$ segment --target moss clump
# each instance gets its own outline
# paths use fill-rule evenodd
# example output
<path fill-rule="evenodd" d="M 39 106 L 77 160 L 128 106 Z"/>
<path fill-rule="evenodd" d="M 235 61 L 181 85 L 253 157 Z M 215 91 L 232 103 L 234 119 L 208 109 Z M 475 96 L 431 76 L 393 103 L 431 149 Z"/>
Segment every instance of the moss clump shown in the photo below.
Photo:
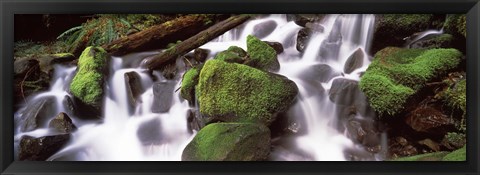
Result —
<path fill-rule="evenodd" d="M 434 20 L 434 15 L 428 14 L 384 14 L 380 19 L 378 26 L 378 30 L 382 29 L 381 30 L 387 33 L 394 33 L 397 35 L 407 35 L 411 34 L 415 32 L 422 31 L 429 28 L 432 24 L 430 23 Z"/>
<path fill-rule="evenodd" d="M 388 47 L 376 53 L 375 58 L 369 66 L 366 72 L 362 77 L 360 84 L 360 88 L 368 98 L 371 105 L 374 109 L 382 115 L 385 114 L 393 115 L 401 110 L 409 97 L 421 88 L 430 80 L 457 66 L 462 58 L 462 53 L 455 49 L 432 49 L 428 50 L 422 49 L 405 49 L 392 47 Z"/>
<path fill-rule="evenodd" d="M 277 57 L 276 51 L 271 46 L 252 35 L 248 35 L 247 38 L 247 52 L 249 55 L 249 59 L 246 63 L 247 65 L 264 70 L 270 70 L 277 71 L 280 67 Z"/>
<path fill-rule="evenodd" d="M 78 65 L 77 72 L 70 85 L 70 90 L 72 94 L 86 104 L 92 106 L 96 108 L 100 108 L 102 98 L 104 93 L 103 88 L 104 81 L 104 77 L 106 72 L 107 62 L 107 53 L 103 48 L 99 47 L 87 47 L 82 53 L 79 59 Z"/>
<path fill-rule="evenodd" d="M 240 47 L 236 46 L 231 46 L 226 50 L 232 52 L 236 54 L 241 57 L 245 57 L 247 54 L 247 52 Z"/>
<path fill-rule="evenodd" d="M 413 156 L 399 158 L 392 161 L 441 161 L 444 156 L 448 154 L 448 152 L 433 152 L 435 153 L 430 153 L 417 155 Z"/>
<path fill-rule="evenodd" d="M 270 132 L 268 128 L 262 125 L 258 124 L 234 123 L 214 123 L 202 128 L 184 150 L 182 156 L 182 160 L 193 161 L 191 160 L 200 161 L 223 161 L 227 160 L 234 161 L 249 161 L 262 160 L 266 159 L 270 151 Z"/>
<path fill-rule="evenodd" d="M 242 57 L 235 53 L 227 50 L 220 52 L 213 58 L 219 60 L 220 60 L 231 63 L 240 63 L 240 64 L 244 62 L 243 57 Z"/>
<path fill-rule="evenodd" d="M 201 68 L 202 67 L 196 68 L 198 67 L 194 67 L 185 72 L 182 79 L 181 93 L 181 97 L 187 100 L 192 104 L 194 104 L 195 96 L 195 86 L 197 85 Z"/>
<path fill-rule="evenodd" d="M 449 106 L 455 109 L 459 109 L 463 111 L 465 114 L 466 110 L 466 79 L 462 79 L 464 80 L 461 80 L 456 84 L 447 88 L 446 90 L 442 92 L 440 96 L 447 104 Z"/>
<path fill-rule="evenodd" d="M 211 121 L 252 122 L 260 122 L 268 124 L 273 121 L 272 114 L 276 112 L 286 110 L 293 101 L 298 93 L 298 89 L 295 83 L 282 76 L 262 71 L 248 66 L 235 63 L 229 63 L 219 60 L 212 59 L 206 62 L 200 73 L 200 77 L 199 82 L 196 88 L 196 93 L 199 99 L 200 111 L 203 115 L 209 116 Z"/>
<path fill-rule="evenodd" d="M 444 27 L 447 32 L 452 34 L 461 35 L 465 37 L 466 37 L 466 15 L 464 14 L 449 14 L 446 19 L 445 24 L 444 22 Z"/>
<path fill-rule="evenodd" d="M 466 161 L 466 146 L 465 146 L 461 148 L 448 154 L 445 156 L 444 156 L 442 160 L 445 161 Z"/>

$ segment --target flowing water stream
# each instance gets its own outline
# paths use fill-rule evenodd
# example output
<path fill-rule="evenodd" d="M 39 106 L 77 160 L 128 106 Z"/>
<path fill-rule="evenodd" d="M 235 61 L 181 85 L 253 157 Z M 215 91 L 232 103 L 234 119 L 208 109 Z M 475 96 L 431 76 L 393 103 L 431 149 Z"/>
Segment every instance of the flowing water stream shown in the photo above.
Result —
<path fill-rule="evenodd" d="M 312 34 L 303 53 L 296 50 L 297 34 L 301 28 L 292 21 L 287 21 L 286 15 L 271 15 L 249 21 L 200 47 L 211 50 L 209 58 L 233 45 L 246 49 L 246 39 L 248 34 L 254 34 L 262 40 L 280 42 L 284 48 L 284 52 L 278 55 L 281 69 L 276 73 L 286 76 L 297 84 L 299 91 L 295 104 L 283 115 L 291 120 L 289 128 L 294 134 L 273 138 L 273 149 L 269 160 L 351 160 L 348 155 L 356 153 L 358 160 L 381 160 L 380 156 L 358 156 L 367 154 L 362 147 L 348 136 L 345 124 L 339 118 L 340 111 L 344 109 L 335 103 L 329 98 L 332 91 L 332 84 L 339 79 L 358 82 L 361 74 L 368 66 L 371 57 L 367 53 L 373 33 L 374 15 L 328 15 L 321 21 L 315 23 L 324 29 Z M 47 160 L 103 160 L 107 161 L 164 160 L 181 160 L 182 151 L 195 135 L 197 131 L 192 131 L 188 126 L 187 115 L 191 108 L 186 100 L 181 99 L 179 93 L 174 91 L 179 88 L 185 65 L 180 58 L 177 62 L 178 74 L 174 80 L 168 80 L 159 72 L 153 72 L 154 78 L 140 65 L 142 59 L 159 53 L 154 51 L 131 54 L 121 57 L 113 57 L 110 66 L 110 76 L 106 85 L 106 93 L 104 100 L 103 123 L 89 121 L 70 115 L 78 130 L 74 132 L 67 146 L 52 156 Z M 62 102 L 67 95 L 69 84 L 75 72 L 75 67 L 67 67 L 57 66 L 50 91 L 35 95 L 31 100 L 53 95 L 56 99 L 56 108 L 54 115 L 64 111 L 66 107 Z M 140 98 L 141 103 L 133 109 L 129 109 L 124 76 L 126 72 L 137 72 L 141 78 L 141 85 L 144 90 Z M 167 99 L 171 99 L 171 106 L 168 112 L 154 113 L 151 109 L 154 104 L 154 89 L 157 84 L 170 84 L 174 88 L 168 88 L 171 92 Z M 21 136 L 28 135 L 36 137 L 55 134 L 45 126 L 30 132 L 21 132 L 17 129 L 15 137 L 16 149 Z M 344 70 L 350 56 L 358 51 L 361 60 L 353 70 L 346 72 Z M 320 65 L 327 65 L 332 73 L 328 75 L 316 73 Z M 360 120 L 372 118 L 374 114 L 358 112 L 354 117 Z M 273 30 L 259 33 L 257 26 L 267 24 Z M 16 119 L 21 118 L 23 107 L 15 115 Z M 348 101 L 355 100 L 355 93 L 352 97 L 342 97 Z M 345 96 L 353 94 L 342 94 Z"/>

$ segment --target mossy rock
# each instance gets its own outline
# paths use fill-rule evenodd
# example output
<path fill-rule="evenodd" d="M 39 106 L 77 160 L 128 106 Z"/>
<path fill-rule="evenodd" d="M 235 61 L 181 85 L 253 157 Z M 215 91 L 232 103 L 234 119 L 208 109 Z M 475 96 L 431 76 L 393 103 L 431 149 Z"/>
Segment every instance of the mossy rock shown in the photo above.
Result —
<path fill-rule="evenodd" d="M 259 124 L 237 123 L 215 123 L 206 126 L 200 130 L 191 142 L 185 148 L 182 155 L 182 160 L 187 161 L 252 161 L 265 160 L 269 154 L 270 150 L 270 131 L 266 126 Z"/>
<path fill-rule="evenodd" d="M 442 160 L 445 161 L 466 161 L 466 146 L 465 146 L 461 148 L 448 154 L 445 156 L 444 156 Z"/>
<path fill-rule="evenodd" d="M 274 120 L 273 114 L 278 112 L 285 111 L 293 102 L 298 92 L 298 89 L 295 83 L 283 76 L 259 70 L 245 65 L 234 63 L 229 63 L 219 60 L 212 59 L 207 61 L 200 73 L 199 83 L 196 87 L 196 92 L 199 102 L 201 114 L 207 117 L 209 122 L 217 121 L 236 122 L 260 122 L 268 125 Z"/>
<path fill-rule="evenodd" d="M 367 97 L 373 109 L 381 115 L 385 114 L 394 115 L 402 110 L 409 97 L 414 94 L 429 81 L 439 76 L 456 67 L 460 62 L 462 58 L 462 53 L 455 49 L 408 49 L 389 47 L 379 51 L 365 73 L 362 77 L 360 83 L 360 87 Z"/>
<path fill-rule="evenodd" d="M 403 46 L 405 42 L 404 38 L 408 37 L 415 33 L 424 31 L 430 29 L 439 29 L 442 27 L 443 21 L 445 17 L 441 15 L 425 14 L 385 14 L 381 15 L 376 15 L 375 30 L 372 45 L 371 53 L 375 53 L 380 50 L 386 47 L 391 46 L 397 46 L 395 47 Z"/>
<path fill-rule="evenodd" d="M 449 153 L 447 152 L 436 152 L 432 153 L 429 153 L 412 156 L 399 158 L 397 159 L 392 160 L 394 161 L 440 161 Z"/>
<path fill-rule="evenodd" d="M 271 71 L 277 71 L 280 69 L 280 65 L 278 61 L 276 52 L 274 48 L 269 45 L 265 42 L 259 39 L 252 35 L 248 35 L 247 38 L 247 52 L 249 56 L 249 58 L 246 62 L 245 64 L 262 70 Z"/>
<path fill-rule="evenodd" d="M 82 103 L 96 110 L 100 110 L 104 93 L 103 87 L 108 69 L 107 68 L 108 64 L 107 63 L 107 52 L 103 48 L 99 47 L 87 47 L 82 53 L 79 59 L 78 65 L 77 72 L 70 85 L 70 92 Z"/>
<path fill-rule="evenodd" d="M 191 103 L 189 104 L 194 104 L 195 96 L 195 86 L 197 85 L 201 68 L 203 67 L 201 66 L 197 66 L 199 67 L 194 67 L 185 72 L 182 79 L 181 91 L 180 92 L 181 97 L 185 99 Z"/>
<path fill-rule="evenodd" d="M 240 56 L 237 53 L 227 50 L 220 52 L 213 58 L 219 60 L 220 60 L 231 63 L 237 63 L 242 64 L 244 62 L 244 58 Z"/>
<path fill-rule="evenodd" d="M 444 24 L 444 28 L 446 32 L 452 34 L 457 35 L 461 35 L 464 37 L 466 37 L 466 15 L 464 14 L 448 14 L 446 20 Z"/>

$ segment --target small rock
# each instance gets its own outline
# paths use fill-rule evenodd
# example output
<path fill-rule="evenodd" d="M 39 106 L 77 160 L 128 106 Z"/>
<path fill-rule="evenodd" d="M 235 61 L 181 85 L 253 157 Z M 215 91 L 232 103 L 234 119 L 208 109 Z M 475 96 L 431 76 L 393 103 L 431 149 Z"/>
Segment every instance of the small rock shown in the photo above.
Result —
<path fill-rule="evenodd" d="M 434 141 L 430 139 L 425 139 L 418 142 L 418 143 L 422 145 L 424 145 L 428 147 L 434 151 L 436 151 L 434 152 L 440 151 L 440 147 L 439 144 Z"/>
<path fill-rule="evenodd" d="M 311 29 L 311 31 L 322 33 L 324 32 L 324 26 L 320 24 L 316 23 L 307 22 L 305 27 Z"/>
<path fill-rule="evenodd" d="M 426 106 L 427 107 L 419 107 L 406 116 L 406 123 L 413 129 L 418 132 L 422 132 L 437 135 L 444 135 L 450 130 L 454 129 L 454 125 L 450 117 L 444 114 L 438 110 L 432 107 Z"/>
<path fill-rule="evenodd" d="M 281 53 L 285 50 L 284 49 L 281 43 L 277 42 L 275 42 L 263 41 L 266 43 L 273 48 L 274 48 L 274 49 L 278 55 L 279 54 Z"/>
<path fill-rule="evenodd" d="M 340 72 L 336 72 L 333 68 L 326 64 L 318 64 L 310 66 L 306 69 L 301 74 L 300 72 L 300 77 L 304 80 L 308 82 L 309 81 L 319 81 L 323 83 L 330 81 L 333 78 L 337 76 L 340 76 Z"/>
<path fill-rule="evenodd" d="M 21 161 L 25 160 L 32 161 L 43 161 L 47 159 L 61 149 L 68 142 L 70 138 L 70 134 L 64 134 L 60 135 L 48 136 L 36 138 L 29 136 L 22 136 L 20 143 L 19 160 Z"/>
<path fill-rule="evenodd" d="M 175 85 L 175 84 L 176 83 L 167 81 L 168 82 L 164 82 L 154 83 L 153 88 L 154 99 L 151 110 L 155 113 L 159 113 L 168 112 L 172 104 L 173 96 Z"/>
<path fill-rule="evenodd" d="M 359 68 L 362 67 L 363 64 L 364 54 L 363 50 L 360 48 L 358 48 L 347 60 L 344 67 L 344 73 L 349 74 L 354 71 L 354 70 Z"/>
<path fill-rule="evenodd" d="M 20 130 L 23 132 L 26 132 L 34 130 L 38 128 L 39 127 L 47 125 L 48 121 L 55 115 L 56 107 L 56 101 L 55 97 L 47 97 L 32 101 L 28 104 L 28 106 L 22 113 L 21 120 L 17 121 L 20 126 Z"/>
<path fill-rule="evenodd" d="M 273 20 L 269 20 L 258 24 L 254 26 L 253 31 L 254 31 L 252 35 L 256 36 L 258 38 L 263 38 L 267 36 L 273 32 L 276 28 L 277 27 L 277 23 Z"/>
<path fill-rule="evenodd" d="M 144 145 L 160 144 L 164 142 L 165 142 L 165 138 L 162 135 L 161 127 L 161 123 L 160 119 L 157 118 L 152 120 L 142 123 L 139 127 L 137 131 L 137 136 L 141 143 Z"/>
<path fill-rule="evenodd" d="M 296 49 L 300 52 L 304 52 L 309 41 L 312 33 L 311 29 L 305 28 L 301 29 L 300 29 L 297 35 L 297 42 Z"/>
<path fill-rule="evenodd" d="M 14 72 L 15 76 L 23 77 L 30 69 L 34 69 L 34 68 L 39 66 L 39 61 L 38 61 L 34 59 L 22 58 L 24 59 L 18 58 L 14 63 Z"/>
<path fill-rule="evenodd" d="M 74 125 L 72 121 L 68 115 L 62 112 L 55 117 L 55 118 L 50 121 L 49 126 L 51 128 L 52 128 L 61 133 L 70 133 L 75 130 L 76 130 L 76 126 Z"/>
<path fill-rule="evenodd" d="M 135 72 L 132 71 L 124 74 L 125 81 L 127 94 L 127 98 L 129 106 L 129 111 L 131 115 L 136 105 L 140 103 L 140 101 L 139 96 L 142 94 L 143 90 L 141 83 L 141 78 L 139 74 Z"/>

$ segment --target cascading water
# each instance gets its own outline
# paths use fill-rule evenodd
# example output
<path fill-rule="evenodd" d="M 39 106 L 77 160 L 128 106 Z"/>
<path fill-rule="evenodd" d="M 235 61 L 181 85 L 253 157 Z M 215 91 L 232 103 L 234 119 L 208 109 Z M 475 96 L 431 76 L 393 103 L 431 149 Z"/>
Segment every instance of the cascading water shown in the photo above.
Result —
<path fill-rule="evenodd" d="M 374 15 L 328 15 L 321 21 L 315 22 L 323 27 L 323 31 L 313 33 L 303 54 L 296 50 L 297 34 L 301 28 L 292 21 L 286 21 L 286 15 L 270 15 L 270 16 L 252 20 L 200 47 L 211 50 L 209 58 L 233 45 L 241 47 L 246 50 L 246 36 L 252 34 L 265 41 L 273 41 L 281 43 L 285 51 L 278 55 L 281 69 L 276 73 L 286 76 L 297 84 L 299 91 L 296 103 L 282 115 L 292 120 L 288 129 L 298 133 L 273 139 L 274 148 L 269 159 L 274 160 L 349 160 L 344 151 L 361 147 L 348 137 L 339 119 L 339 106 L 330 99 L 333 82 L 339 78 L 358 82 L 361 72 L 365 71 L 370 61 L 367 54 L 373 31 Z M 80 120 L 73 115 L 72 119 L 79 129 L 72 133 L 72 137 L 66 147 L 52 156 L 47 160 L 119 160 L 123 161 L 146 160 L 181 160 L 182 151 L 195 135 L 188 127 L 187 114 L 191 107 L 186 100 L 181 99 L 175 90 L 179 88 L 185 65 L 181 59 L 177 60 L 177 67 L 181 72 L 172 80 L 168 80 L 155 70 L 153 79 L 146 69 L 140 68 L 140 60 L 158 52 L 144 52 L 120 57 L 112 57 L 110 76 L 106 85 L 106 93 L 104 100 L 103 123 Z M 52 90 L 38 95 L 34 98 L 56 95 L 57 113 L 66 108 L 62 102 L 67 94 L 69 82 L 74 74 L 75 67 L 68 68 L 57 67 Z M 139 98 L 139 104 L 132 109 L 129 105 L 124 76 L 128 72 L 136 72 L 140 77 L 143 91 Z M 154 113 L 151 109 L 155 102 L 154 97 L 155 88 L 158 84 L 174 86 L 168 92 L 171 105 L 167 112 Z M 30 132 L 16 132 L 15 140 L 17 145 L 22 134 L 36 137 L 54 134 L 44 126 Z M 350 56 L 358 51 L 361 59 L 351 71 L 345 72 L 345 68 Z M 319 65 L 327 65 L 333 73 L 326 75 L 315 73 Z M 355 117 L 360 119 L 372 118 L 359 112 Z M 371 157 L 365 157 L 361 160 L 376 160 Z M 17 112 L 16 118 L 21 118 L 21 112 Z M 263 30 L 259 30 L 258 26 L 262 26 Z"/>

